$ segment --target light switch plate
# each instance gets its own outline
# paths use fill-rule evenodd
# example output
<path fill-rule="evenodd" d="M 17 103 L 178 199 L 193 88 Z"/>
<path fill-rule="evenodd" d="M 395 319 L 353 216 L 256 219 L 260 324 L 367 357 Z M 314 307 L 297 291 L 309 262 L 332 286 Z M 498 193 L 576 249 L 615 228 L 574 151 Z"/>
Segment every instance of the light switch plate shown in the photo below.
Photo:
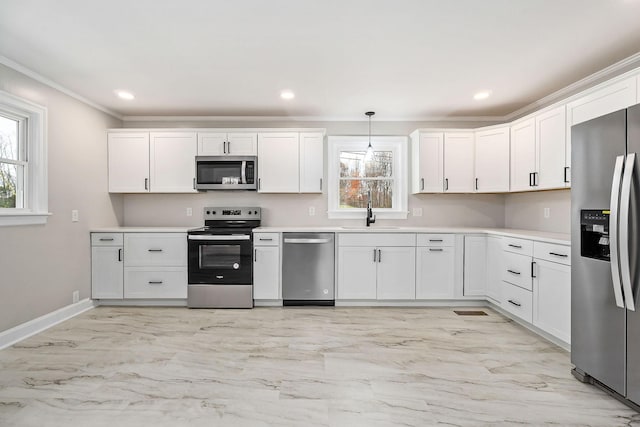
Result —
<path fill-rule="evenodd" d="M 191 207 L 187 207 L 189 208 L 186 208 L 186 216 L 191 217 L 193 214 L 192 208 Z"/>
<path fill-rule="evenodd" d="M 78 222 L 79 220 L 79 211 L 77 210 L 72 210 L 71 213 L 71 221 L 74 222 Z"/>
<path fill-rule="evenodd" d="M 314 206 L 310 206 L 308 212 L 309 212 L 309 216 L 315 216 L 315 208 Z"/>
<path fill-rule="evenodd" d="M 548 208 L 544 208 L 543 214 L 546 219 L 550 218 L 550 208 L 546 207 Z"/>

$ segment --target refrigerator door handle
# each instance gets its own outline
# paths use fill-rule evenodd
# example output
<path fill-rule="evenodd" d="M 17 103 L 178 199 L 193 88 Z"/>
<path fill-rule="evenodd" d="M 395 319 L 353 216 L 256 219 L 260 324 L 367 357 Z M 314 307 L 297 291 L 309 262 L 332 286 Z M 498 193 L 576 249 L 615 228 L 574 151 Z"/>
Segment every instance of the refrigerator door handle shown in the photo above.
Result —
<path fill-rule="evenodd" d="M 631 187 L 634 171 L 636 156 L 634 152 L 627 155 L 624 169 L 622 182 L 619 221 L 619 245 L 620 251 L 619 255 L 620 261 L 620 267 L 625 304 L 628 311 L 635 311 L 635 305 L 631 279 L 629 253 L 629 216 L 631 196 Z"/>
<path fill-rule="evenodd" d="M 610 207 L 609 227 L 610 247 L 610 266 L 611 270 L 614 294 L 616 305 L 621 308 L 625 308 L 623 299 L 619 265 L 618 246 L 618 211 L 620 199 L 620 188 L 624 162 L 624 156 L 617 156 L 615 164 L 612 183 Z"/>

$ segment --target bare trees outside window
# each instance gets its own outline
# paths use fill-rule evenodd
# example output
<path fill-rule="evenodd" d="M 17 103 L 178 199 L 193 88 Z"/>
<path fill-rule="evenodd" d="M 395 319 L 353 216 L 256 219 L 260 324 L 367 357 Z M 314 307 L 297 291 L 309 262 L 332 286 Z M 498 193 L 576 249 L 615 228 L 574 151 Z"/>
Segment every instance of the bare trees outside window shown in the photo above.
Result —
<path fill-rule="evenodd" d="M 372 158 L 367 160 L 365 151 L 340 151 L 340 158 L 339 199 L 340 208 L 366 208 L 370 192 L 372 208 L 392 208 L 393 194 L 393 151 L 374 151 Z"/>
<path fill-rule="evenodd" d="M 24 151 L 20 143 L 20 121 L 12 118 L 0 115 L 0 208 L 21 208 L 23 203 L 21 195 L 24 176 L 25 161 L 23 153 Z"/>

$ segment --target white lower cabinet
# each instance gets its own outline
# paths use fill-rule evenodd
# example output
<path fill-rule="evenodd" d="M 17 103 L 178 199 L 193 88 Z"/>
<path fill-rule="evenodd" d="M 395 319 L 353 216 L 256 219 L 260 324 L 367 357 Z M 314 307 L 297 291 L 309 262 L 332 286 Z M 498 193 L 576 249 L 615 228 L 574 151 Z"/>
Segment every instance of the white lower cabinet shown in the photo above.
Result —
<path fill-rule="evenodd" d="M 471 296 L 476 297 L 480 296 L 484 297 L 486 293 L 487 264 L 486 260 L 487 252 L 487 236 L 474 236 L 470 235 L 464 237 L 464 296 Z"/>
<path fill-rule="evenodd" d="M 187 295 L 187 239 L 185 233 L 92 233 L 92 299 L 185 299 Z"/>
<path fill-rule="evenodd" d="M 487 236 L 487 268 L 486 295 L 494 303 L 499 305 L 503 302 L 502 293 L 501 272 L 503 268 L 503 259 L 502 238 L 495 236 Z"/>
<path fill-rule="evenodd" d="M 256 300 L 274 300 L 281 299 L 280 292 L 280 233 L 254 233 L 254 239 L 253 282 L 253 298 Z"/>
<path fill-rule="evenodd" d="M 451 299 L 455 297 L 455 256 L 454 235 L 418 235 L 418 246 L 416 250 L 416 299 Z"/>
<path fill-rule="evenodd" d="M 501 306 L 508 312 L 516 316 L 529 323 L 532 323 L 532 293 L 531 291 L 504 281 L 502 283 L 502 297 L 504 302 Z"/>
<path fill-rule="evenodd" d="M 416 234 L 376 234 L 372 233 L 364 234 L 338 234 L 338 276 L 337 299 L 380 300 L 410 300 L 415 299 L 415 274 Z"/>
<path fill-rule="evenodd" d="M 570 344 L 571 322 L 571 267 L 567 265 L 551 262 L 535 258 L 533 286 L 533 324 L 544 331 L 561 339 Z"/>

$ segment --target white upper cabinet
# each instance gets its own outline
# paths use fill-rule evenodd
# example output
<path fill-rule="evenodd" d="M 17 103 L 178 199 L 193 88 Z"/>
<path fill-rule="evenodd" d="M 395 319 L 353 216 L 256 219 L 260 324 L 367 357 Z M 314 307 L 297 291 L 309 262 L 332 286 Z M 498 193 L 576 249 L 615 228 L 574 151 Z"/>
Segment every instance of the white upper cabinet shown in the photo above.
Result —
<path fill-rule="evenodd" d="M 566 114 L 565 105 L 561 106 L 535 116 L 536 130 L 537 173 L 536 180 L 536 187 L 541 190 L 545 189 L 564 188 L 568 182 L 568 170 L 566 170 L 566 152 L 565 148 L 566 138 Z"/>
<path fill-rule="evenodd" d="M 197 149 L 196 134 L 192 132 L 151 132 L 150 137 L 150 192 L 181 193 L 196 192 L 194 187 L 195 173 L 195 158 Z"/>
<path fill-rule="evenodd" d="M 484 130 L 475 132 L 475 190 L 478 192 L 509 192 L 509 165 L 510 163 L 509 152 L 510 131 L 508 126 Z"/>
<path fill-rule="evenodd" d="M 599 89 L 593 91 L 582 97 L 567 104 L 567 122 L 569 127 L 618 110 L 628 107 L 637 103 L 637 77 L 634 76 L 614 83 L 604 85 Z"/>
<path fill-rule="evenodd" d="M 474 136 L 473 132 L 445 132 L 444 137 L 444 191 L 451 193 L 470 193 L 474 191 L 475 178 L 474 165 Z"/>
<path fill-rule="evenodd" d="M 444 176 L 444 133 L 440 132 L 424 132 L 416 131 L 411 135 L 412 153 L 412 194 L 442 192 L 444 188 L 443 184 Z"/>
<path fill-rule="evenodd" d="M 300 133 L 299 141 L 300 165 L 300 192 L 305 193 L 322 193 L 324 190 L 323 176 L 324 140 L 324 134 L 320 132 L 311 132 L 307 133 Z"/>
<path fill-rule="evenodd" d="M 245 132 L 203 132 L 198 134 L 198 155 L 257 155 L 257 133 Z"/>
<path fill-rule="evenodd" d="M 140 132 L 136 133 L 108 133 L 108 172 L 109 192 L 132 193 L 143 193 L 149 191 L 149 134 L 145 132 Z"/>
<path fill-rule="evenodd" d="M 510 131 L 510 162 L 511 172 L 510 187 L 511 191 L 526 191 L 535 189 L 533 180 L 536 169 L 535 128 L 535 119 L 531 118 L 512 125 Z"/>
<path fill-rule="evenodd" d="M 279 133 L 258 133 L 258 191 L 265 193 L 297 193 L 300 191 L 299 176 L 299 133 L 295 132 L 283 132 Z"/>

